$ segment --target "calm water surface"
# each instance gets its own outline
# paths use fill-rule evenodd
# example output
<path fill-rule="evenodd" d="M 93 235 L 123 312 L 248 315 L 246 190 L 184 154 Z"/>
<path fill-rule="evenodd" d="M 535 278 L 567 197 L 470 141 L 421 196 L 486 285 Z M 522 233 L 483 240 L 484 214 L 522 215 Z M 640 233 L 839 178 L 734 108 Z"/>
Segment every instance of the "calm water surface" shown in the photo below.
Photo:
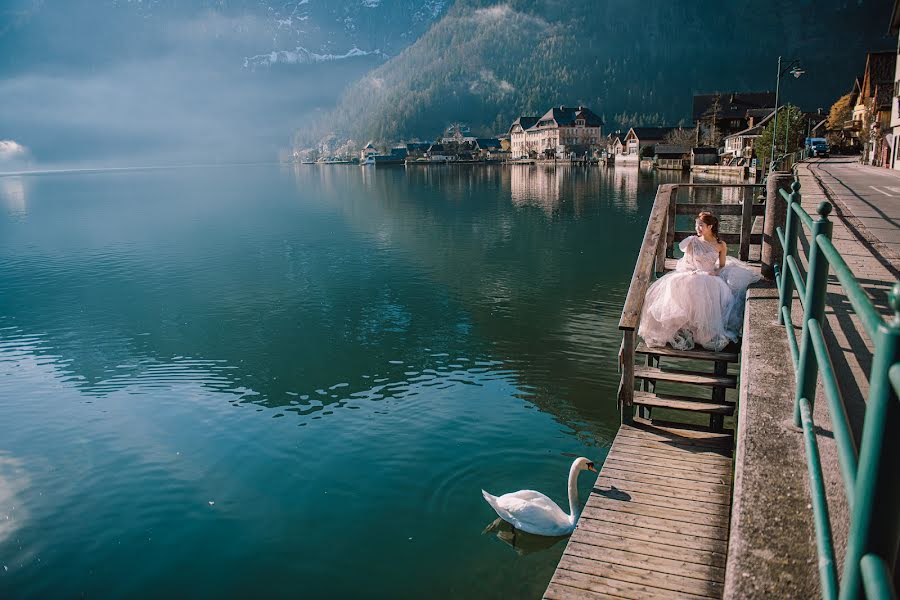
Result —
<path fill-rule="evenodd" d="M 528 487 L 544 491 L 565 506 L 566 473 L 575 455 L 603 460 L 617 426 L 615 361 L 620 309 L 659 178 L 630 167 L 611 170 L 531 167 L 395 168 L 251 166 L 13 177 L 0 179 L 0 598 L 137 597 L 540 597 L 565 546 L 519 535 L 513 548 L 505 531 L 485 531 L 495 518 L 479 490 L 502 493 Z M 584 499 L 592 481 L 586 474 L 579 485 Z"/>

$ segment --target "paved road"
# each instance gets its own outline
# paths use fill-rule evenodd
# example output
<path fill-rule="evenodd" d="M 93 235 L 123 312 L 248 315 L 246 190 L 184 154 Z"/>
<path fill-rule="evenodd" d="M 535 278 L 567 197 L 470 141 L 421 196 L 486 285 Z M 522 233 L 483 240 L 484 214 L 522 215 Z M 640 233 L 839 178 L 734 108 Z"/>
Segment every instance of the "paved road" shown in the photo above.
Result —
<path fill-rule="evenodd" d="M 810 165 L 810 170 L 826 187 L 826 191 L 842 204 L 845 212 L 849 212 L 857 220 L 863 234 L 873 238 L 882 244 L 885 257 L 893 262 L 899 262 L 900 254 L 900 171 L 861 165 L 857 163 L 855 157 L 836 157 L 836 158 L 813 160 Z"/>

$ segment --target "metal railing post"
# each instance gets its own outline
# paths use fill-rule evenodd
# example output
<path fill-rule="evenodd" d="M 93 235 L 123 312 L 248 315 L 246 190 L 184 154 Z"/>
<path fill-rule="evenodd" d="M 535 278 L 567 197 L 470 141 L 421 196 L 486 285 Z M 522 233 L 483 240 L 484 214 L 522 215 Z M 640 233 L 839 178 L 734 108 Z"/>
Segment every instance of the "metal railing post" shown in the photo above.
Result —
<path fill-rule="evenodd" d="M 879 556 L 890 569 L 896 565 L 900 536 L 900 472 L 900 406 L 896 389 L 889 377 L 889 371 L 900 359 L 900 284 L 895 284 L 890 295 L 890 303 L 894 313 L 893 322 L 879 325 L 874 343 L 875 349 L 869 381 L 870 387 L 866 407 L 853 507 L 842 580 L 841 600 L 859 599 L 863 592 L 860 562 L 869 553 Z"/>
<path fill-rule="evenodd" d="M 788 263 L 788 257 L 792 257 L 796 262 L 797 254 L 797 245 L 798 229 L 801 225 L 798 216 L 794 213 L 793 204 L 800 201 L 800 185 L 798 181 L 794 181 L 791 187 L 792 190 L 788 200 L 784 234 L 784 241 L 785 245 L 783 249 L 781 274 L 781 287 L 779 291 L 779 306 L 778 323 L 784 324 L 782 307 L 787 307 L 790 314 L 795 286 Z"/>
<path fill-rule="evenodd" d="M 809 330 L 809 320 L 814 319 L 823 325 L 827 291 L 829 264 L 822 254 L 818 240 L 819 235 L 831 240 L 833 224 L 828 218 L 833 206 L 827 202 L 821 202 L 816 210 L 820 218 L 813 222 L 810 240 L 809 266 L 806 287 L 806 294 L 803 304 L 804 312 L 797 375 L 796 390 L 794 406 L 794 425 L 799 428 L 801 423 L 800 399 L 805 398 L 809 402 L 811 411 L 815 401 L 818 367 Z M 785 263 L 783 290 L 787 288 L 787 283 L 790 279 L 790 274 Z"/>

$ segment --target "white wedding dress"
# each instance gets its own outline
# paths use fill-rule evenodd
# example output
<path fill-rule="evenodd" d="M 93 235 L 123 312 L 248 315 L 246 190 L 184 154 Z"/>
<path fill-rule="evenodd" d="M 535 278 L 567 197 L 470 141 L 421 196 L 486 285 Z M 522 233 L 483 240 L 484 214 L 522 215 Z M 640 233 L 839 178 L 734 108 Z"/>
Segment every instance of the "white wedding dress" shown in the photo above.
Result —
<path fill-rule="evenodd" d="M 684 255 L 678 262 L 675 270 L 657 280 L 648 288 L 638 333 L 649 347 L 662 347 L 668 343 L 674 348 L 682 350 L 691 349 L 698 345 L 710 350 L 721 351 L 729 342 L 736 341 L 740 336 L 743 320 L 746 288 L 761 277 L 745 263 L 728 256 L 724 267 L 716 275 L 720 255 L 715 245 L 693 235 L 679 243 Z"/>

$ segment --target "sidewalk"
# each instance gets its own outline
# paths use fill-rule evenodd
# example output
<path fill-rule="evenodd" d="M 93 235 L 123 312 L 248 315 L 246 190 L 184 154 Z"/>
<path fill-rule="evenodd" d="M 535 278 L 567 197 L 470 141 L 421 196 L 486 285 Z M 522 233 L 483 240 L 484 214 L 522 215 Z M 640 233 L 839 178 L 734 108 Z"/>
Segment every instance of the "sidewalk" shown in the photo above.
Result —
<path fill-rule="evenodd" d="M 738 443 L 738 467 L 726 582 L 726 598 L 813 597 L 820 594 L 807 466 L 801 431 L 793 427 L 792 412 L 794 379 L 783 326 L 776 325 L 777 297 L 771 285 L 749 290 L 743 356 Z M 898 279 L 900 238 L 900 176 L 856 164 L 847 159 L 805 162 L 797 166 L 802 206 L 816 219 L 816 207 L 823 201 L 832 202 L 833 242 L 879 312 L 888 317 L 887 294 Z M 861 437 L 873 348 L 838 281 L 832 274 L 829 282 L 824 332 L 857 445 Z M 849 526 L 849 515 L 828 406 L 820 384 L 817 392 L 814 413 L 839 575 L 842 571 Z M 799 343 L 802 309 L 795 299 L 792 318 Z M 807 245 L 801 249 L 801 270 L 805 271 Z"/>

